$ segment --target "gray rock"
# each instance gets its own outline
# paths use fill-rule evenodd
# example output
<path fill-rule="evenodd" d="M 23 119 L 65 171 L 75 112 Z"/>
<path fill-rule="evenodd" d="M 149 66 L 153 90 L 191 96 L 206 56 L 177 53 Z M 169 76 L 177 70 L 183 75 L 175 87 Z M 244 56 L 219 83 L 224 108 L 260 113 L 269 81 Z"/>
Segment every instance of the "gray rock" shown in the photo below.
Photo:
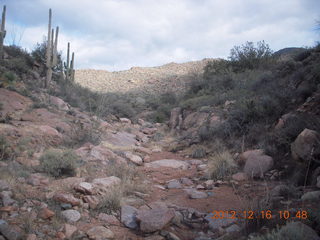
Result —
<path fill-rule="evenodd" d="M 301 198 L 301 200 L 306 201 L 318 201 L 320 198 L 320 191 L 311 191 L 313 192 L 308 192 L 304 194 L 303 195 Z"/>
<path fill-rule="evenodd" d="M 196 189 L 185 189 L 185 190 L 190 198 L 193 199 L 201 199 L 206 198 L 208 197 L 207 193 L 195 190 Z"/>
<path fill-rule="evenodd" d="M 0 197 L 2 200 L 3 205 L 6 206 L 14 205 L 16 202 L 15 200 L 11 198 L 12 196 L 12 192 L 10 191 L 3 191 L 0 193 Z"/>
<path fill-rule="evenodd" d="M 0 179 L 0 192 L 5 191 L 11 190 L 10 189 L 10 187 L 7 181 L 3 180 Z"/>
<path fill-rule="evenodd" d="M 188 168 L 189 164 L 184 161 L 180 160 L 170 159 L 161 159 L 163 160 L 152 161 L 154 162 L 147 163 L 144 165 L 148 168 L 156 168 L 165 167 L 177 169 L 184 169 L 184 170 Z"/>
<path fill-rule="evenodd" d="M 319 189 L 320 187 L 320 176 L 317 177 L 317 183 L 316 185 Z"/>
<path fill-rule="evenodd" d="M 125 152 L 125 157 L 130 161 L 139 166 L 143 165 L 143 161 L 141 157 L 137 155 L 135 155 L 130 152 Z"/>
<path fill-rule="evenodd" d="M 271 190 L 270 195 L 274 197 L 279 196 L 287 196 L 289 194 L 289 190 L 288 186 L 284 185 L 279 185 L 277 186 Z"/>
<path fill-rule="evenodd" d="M 103 226 L 95 226 L 87 231 L 87 233 L 90 239 L 95 240 L 103 240 L 114 239 L 114 233 L 109 229 Z"/>
<path fill-rule="evenodd" d="M 208 168 L 207 164 L 201 164 L 197 166 L 197 170 L 199 171 L 203 171 L 207 169 L 208 169 Z"/>
<path fill-rule="evenodd" d="M 225 231 L 228 233 L 239 232 L 241 231 L 241 228 L 236 224 L 234 224 L 230 226 L 226 228 L 225 227 Z"/>
<path fill-rule="evenodd" d="M 213 213 L 209 213 L 205 218 L 209 223 L 209 228 L 213 231 L 215 232 L 219 230 L 220 227 L 224 228 L 236 223 L 237 221 L 237 219 L 233 219 L 230 217 L 232 217 L 231 215 L 227 215 L 223 218 L 216 219 L 212 219 L 213 215 L 214 217 Z"/>
<path fill-rule="evenodd" d="M 314 240 L 320 240 L 320 238 L 316 232 L 315 230 L 314 230 L 310 227 L 306 225 L 301 222 L 292 222 L 288 223 L 280 229 L 286 228 L 286 231 L 284 231 L 289 233 L 292 232 L 293 229 L 299 233 L 301 233 L 301 236 L 303 236 L 303 239 Z M 297 237 L 293 235 L 295 234 L 291 234 L 288 236 L 288 239 L 297 239 Z M 290 238 L 291 237 L 293 238 Z"/>
<path fill-rule="evenodd" d="M 191 179 L 184 177 L 182 178 L 181 179 L 181 183 L 185 185 L 193 185 L 193 183 Z"/>
<path fill-rule="evenodd" d="M 170 180 L 168 183 L 167 187 L 169 188 L 167 189 L 178 189 L 182 188 L 181 184 L 179 180 L 173 179 L 175 180 Z"/>
<path fill-rule="evenodd" d="M 137 228 L 138 224 L 137 223 L 137 219 L 136 217 L 137 213 L 137 209 L 133 207 L 128 205 L 125 205 L 121 207 L 121 222 L 127 227 L 131 229 L 133 229 Z"/>
<path fill-rule="evenodd" d="M 159 202 L 155 202 L 148 205 L 152 208 L 151 209 L 147 208 L 140 208 L 137 213 L 137 218 L 139 222 L 140 220 L 140 230 L 145 233 L 149 233 L 154 232 L 160 230 L 166 226 L 174 217 L 175 216 L 174 211 L 175 210 L 170 209 L 163 203 Z"/>
<path fill-rule="evenodd" d="M 0 220 L 0 233 L 8 240 L 20 240 L 24 239 L 24 235 L 23 237 L 22 232 L 17 226 L 14 226 L 8 225 L 6 221 L 2 220 Z"/>
<path fill-rule="evenodd" d="M 291 151 L 293 159 L 297 161 L 305 162 L 309 160 L 312 156 L 312 151 L 314 155 L 315 155 L 319 154 L 320 150 L 320 139 L 319 135 L 316 131 L 312 130 L 306 128 L 302 131 L 291 145 Z"/>
<path fill-rule="evenodd" d="M 242 172 L 238 172 L 238 173 L 232 175 L 232 179 L 236 181 L 244 181 L 248 180 L 248 178 L 247 174 Z"/>
<path fill-rule="evenodd" d="M 265 155 L 261 155 L 253 156 L 255 155 L 250 155 L 245 163 L 244 169 L 244 173 L 251 177 L 262 177 L 264 173 L 265 173 L 273 167 L 273 161 L 272 157 Z"/>
<path fill-rule="evenodd" d="M 69 222 L 76 222 L 80 220 L 81 216 L 81 215 L 77 210 L 73 210 L 69 209 L 71 210 L 66 210 L 61 212 L 62 216 Z"/>

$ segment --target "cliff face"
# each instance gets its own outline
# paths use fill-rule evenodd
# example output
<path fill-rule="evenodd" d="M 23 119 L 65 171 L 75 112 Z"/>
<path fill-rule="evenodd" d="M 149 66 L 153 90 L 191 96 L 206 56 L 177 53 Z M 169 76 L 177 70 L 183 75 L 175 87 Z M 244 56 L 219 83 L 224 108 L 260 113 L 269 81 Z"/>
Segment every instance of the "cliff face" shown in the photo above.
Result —
<path fill-rule="evenodd" d="M 129 70 L 114 72 L 110 72 L 102 70 L 93 70 L 89 69 L 81 70 L 77 70 L 75 76 L 75 81 L 81 85 L 90 89 L 105 92 L 119 92 L 123 93 L 131 91 L 137 92 L 136 91 L 148 94 L 158 94 L 173 90 L 178 93 L 183 92 L 186 88 L 187 84 L 191 80 L 190 75 L 202 73 L 204 67 L 210 59 L 202 59 L 204 60 L 177 64 L 179 63 L 171 63 L 156 67 L 133 67 Z"/>

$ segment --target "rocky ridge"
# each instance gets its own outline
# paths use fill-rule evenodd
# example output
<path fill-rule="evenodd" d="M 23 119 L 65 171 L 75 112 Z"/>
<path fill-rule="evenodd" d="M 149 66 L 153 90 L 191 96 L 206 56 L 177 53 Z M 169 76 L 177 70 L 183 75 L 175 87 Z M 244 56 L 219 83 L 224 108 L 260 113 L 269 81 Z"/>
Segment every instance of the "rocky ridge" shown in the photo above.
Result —
<path fill-rule="evenodd" d="M 185 90 L 188 83 L 191 79 L 188 75 L 201 73 L 206 63 L 213 59 L 202 59 L 204 60 L 184 63 L 171 63 L 156 67 L 133 67 L 129 70 L 114 72 L 110 72 L 102 70 L 92 70 L 90 69 L 76 70 L 75 77 L 75 81 L 81 85 L 96 91 L 107 92 L 118 92 L 125 93 L 131 91 L 137 91 L 145 94 L 162 93 L 174 90 L 178 93 L 180 93 Z"/>

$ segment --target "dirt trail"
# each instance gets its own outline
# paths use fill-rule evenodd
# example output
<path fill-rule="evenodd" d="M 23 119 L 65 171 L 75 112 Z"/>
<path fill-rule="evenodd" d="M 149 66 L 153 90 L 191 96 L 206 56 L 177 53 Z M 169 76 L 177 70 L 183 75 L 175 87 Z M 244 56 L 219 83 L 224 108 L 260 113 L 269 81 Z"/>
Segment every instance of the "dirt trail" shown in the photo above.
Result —
<path fill-rule="evenodd" d="M 235 189 L 231 186 L 223 184 L 218 187 L 214 187 L 209 190 L 199 190 L 199 191 L 211 194 L 206 198 L 202 199 L 191 199 L 188 195 L 185 189 L 196 189 L 199 184 L 203 185 L 204 181 L 201 177 L 201 173 L 197 169 L 197 165 L 191 165 L 188 169 L 184 170 L 163 167 L 154 169 L 144 167 L 140 168 L 142 172 L 153 185 L 149 191 L 150 196 L 144 200 L 149 204 L 156 201 L 160 201 L 164 202 L 169 206 L 175 205 L 181 207 L 181 208 L 194 209 L 204 214 L 208 214 L 214 211 L 225 211 L 232 210 L 239 211 L 244 209 L 245 202 L 235 193 Z M 187 227 L 171 227 L 167 230 L 173 232 L 182 239 L 194 239 L 199 231 L 206 228 L 206 223 L 202 223 L 197 225 L 198 229 L 193 226 Z M 150 162 L 163 159 L 173 159 L 187 161 L 191 160 L 178 154 L 167 152 L 160 152 L 158 153 L 153 153 L 150 157 Z M 191 180 L 194 184 L 187 186 L 183 184 L 181 189 L 170 189 L 166 188 L 168 181 L 182 178 L 186 178 Z M 159 185 L 163 186 L 163 190 L 159 188 Z"/>

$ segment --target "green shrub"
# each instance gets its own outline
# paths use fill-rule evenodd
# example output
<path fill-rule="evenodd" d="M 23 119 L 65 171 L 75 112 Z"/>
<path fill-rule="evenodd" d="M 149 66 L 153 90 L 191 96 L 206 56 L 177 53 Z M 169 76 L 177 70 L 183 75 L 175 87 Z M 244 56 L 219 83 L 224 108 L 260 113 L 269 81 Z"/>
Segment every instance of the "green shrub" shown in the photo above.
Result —
<path fill-rule="evenodd" d="M 225 151 L 217 153 L 209 158 L 208 169 L 208 177 L 217 180 L 222 180 L 234 173 L 237 169 L 237 166 L 233 159 L 232 155 L 228 151 Z"/>
<path fill-rule="evenodd" d="M 52 150 L 47 150 L 40 158 L 40 166 L 41 170 L 50 175 L 54 177 L 70 176 L 74 176 L 76 172 L 76 165 L 79 158 L 73 151 L 69 150 L 65 150 L 51 149 Z"/>
<path fill-rule="evenodd" d="M 235 46 L 231 49 L 229 58 L 232 63 L 233 69 L 233 70 L 238 71 L 242 71 L 246 69 L 254 69 L 266 64 L 272 60 L 272 55 L 273 53 L 268 44 L 267 45 L 264 41 L 260 41 L 256 43 L 256 45 L 252 42 L 247 42 L 244 44 L 240 46 Z"/>

